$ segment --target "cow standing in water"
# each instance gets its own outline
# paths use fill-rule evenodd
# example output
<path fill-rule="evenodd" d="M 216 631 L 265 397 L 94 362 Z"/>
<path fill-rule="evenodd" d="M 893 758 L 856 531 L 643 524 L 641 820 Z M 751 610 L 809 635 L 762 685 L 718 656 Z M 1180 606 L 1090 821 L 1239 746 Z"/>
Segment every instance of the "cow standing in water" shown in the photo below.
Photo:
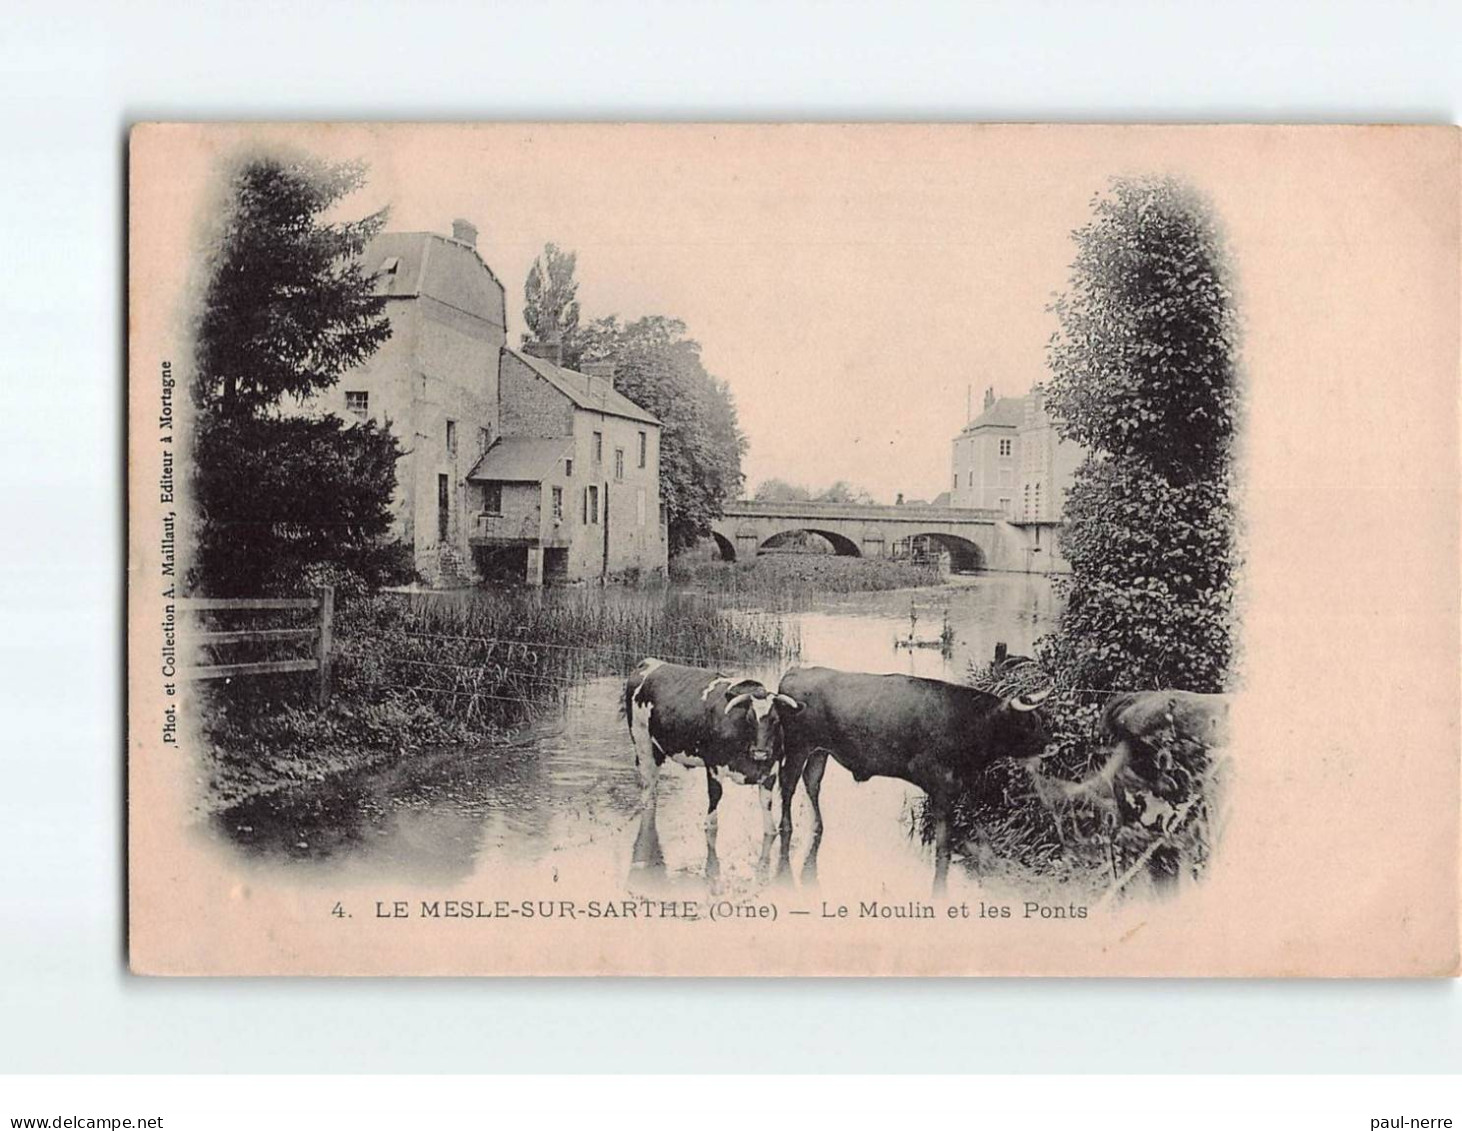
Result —
<path fill-rule="evenodd" d="M 786 673 L 778 690 L 802 706 L 784 720 L 786 750 L 783 768 L 781 832 L 790 837 L 792 800 L 799 779 L 805 783 L 818 834 L 823 826 L 819 795 L 828 755 L 842 764 L 859 783 L 875 776 L 893 777 L 913 784 L 927 793 L 935 824 L 935 893 L 945 889 L 950 855 L 948 817 L 953 800 L 971 779 L 999 757 L 1026 758 L 1043 751 L 1047 734 L 1035 708 L 1049 695 L 1001 697 L 969 687 L 913 676 L 848 673 L 822 668 L 801 668 Z"/>
<path fill-rule="evenodd" d="M 705 769 L 708 795 L 707 833 L 714 834 L 724 782 L 755 785 L 760 789 L 765 837 L 777 834 L 772 802 L 783 753 L 782 714 L 797 712 L 798 704 L 789 696 L 770 691 L 757 680 L 728 678 L 708 669 L 673 664 L 650 658 L 641 662 L 625 683 L 624 713 L 629 725 L 642 791 L 642 805 L 653 811 L 659 770 L 666 760 Z"/>

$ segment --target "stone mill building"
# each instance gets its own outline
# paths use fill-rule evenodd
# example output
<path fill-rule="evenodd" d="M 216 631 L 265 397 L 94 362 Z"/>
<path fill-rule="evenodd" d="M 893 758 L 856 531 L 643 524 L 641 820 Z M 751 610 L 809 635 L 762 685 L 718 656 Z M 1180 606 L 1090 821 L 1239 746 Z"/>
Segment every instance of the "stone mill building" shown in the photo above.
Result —
<path fill-rule="evenodd" d="M 615 390 L 612 369 L 600 366 L 583 373 L 560 367 L 556 345 L 507 346 L 505 288 L 477 249 L 477 229 L 457 219 L 450 237 L 428 232 L 384 232 L 367 247 L 362 260 L 386 300 L 392 336 L 367 362 L 346 374 L 313 405 L 347 419 L 388 423 L 406 453 L 397 464 L 394 534 L 411 547 L 416 571 L 430 585 L 449 587 L 497 576 L 542 584 L 664 572 L 668 547 L 660 495 L 660 421 Z"/>

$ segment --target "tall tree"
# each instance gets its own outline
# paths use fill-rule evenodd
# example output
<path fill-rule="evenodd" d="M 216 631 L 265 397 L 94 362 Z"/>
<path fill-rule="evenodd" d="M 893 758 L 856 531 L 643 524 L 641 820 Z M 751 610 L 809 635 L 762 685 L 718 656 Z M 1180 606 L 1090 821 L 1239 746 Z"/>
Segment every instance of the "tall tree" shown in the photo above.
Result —
<path fill-rule="evenodd" d="M 678 552 L 708 534 L 712 522 L 721 515 L 724 502 L 738 496 L 744 484 L 740 461 L 746 446 L 729 386 L 704 369 L 699 343 L 687 337 L 684 322 L 660 316 L 649 316 L 624 325 L 615 316 L 595 321 L 582 334 L 584 360 L 613 360 L 617 389 L 661 419 L 661 490 L 666 505 L 671 552 Z"/>
<path fill-rule="evenodd" d="M 361 163 L 328 164 L 307 159 L 253 158 L 238 164 L 229 180 L 227 204 L 209 258 L 209 280 L 197 331 L 195 395 L 200 406 L 224 416 L 257 414 L 288 395 L 302 401 L 369 357 L 391 335 L 384 301 L 362 269 L 358 256 L 385 224 L 385 209 L 359 220 L 326 223 L 320 217 L 339 200 L 364 185 L 365 171 Z"/>
<path fill-rule="evenodd" d="M 756 488 L 752 496 L 755 501 L 782 502 L 806 502 L 812 498 L 812 493 L 805 485 L 793 483 L 777 477 L 763 480 Z"/>
<path fill-rule="evenodd" d="M 562 344 L 564 364 L 572 367 L 578 364 L 583 345 L 580 332 L 580 308 L 577 300 L 576 253 L 560 249 L 556 244 L 548 242 L 541 255 L 536 258 L 525 280 L 525 299 L 524 316 L 528 329 L 523 335 L 524 342 L 557 340 Z"/>
<path fill-rule="evenodd" d="M 1047 403 L 1062 433 L 1091 450 L 1068 496 L 1061 546 L 1073 569 L 1058 632 L 1044 644 L 1043 657 L 1063 681 L 1075 686 L 1121 689 L 1172 687 L 1211 691 L 1225 686 L 1233 650 L 1235 539 L 1233 439 L 1240 402 L 1236 374 L 1237 326 L 1221 232 L 1208 203 L 1190 188 L 1169 178 L 1120 179 L 1094 201 L 1094 218 L 1074 235 L 1077 249 L 1069 290 L 1052 306 L 1060 323 L 1048 352 Z"/>
<path fill-rule="evenodd" d="M 801 484 L 796 484 L 774 477 L 761 482 L 756 489 L 753 498 L 758 501 L 789 502 L 811 501 L 816 502 L 870 504 L 874 502 L 872 495 L 864 489 L 855 487 L 846 480 L 838 480 L 818 492 Z"/>
<path fill-rule="evenodd" d="M 303 403 L 374 353 L 391 334 L 384 303 L 360 265 L 360 253 L 385 222 L 384 210 L 355 221 L 326 222 L 323 215 L 364 182 L 364 166 L 262 156 L 241 161 L 229 175 L 227 200 L 208 259 L 209 274 L 195 340 L 193 497 L 198 519 L 192 566 L 192 583 L 205 591 L 229 595 L 286 591 L 321 580 L 363 587 L 402 577 L 404 557 L 385 542 L 400 446 L 389 430 L 318 414 L 282 415 L 286 399 Z"/>

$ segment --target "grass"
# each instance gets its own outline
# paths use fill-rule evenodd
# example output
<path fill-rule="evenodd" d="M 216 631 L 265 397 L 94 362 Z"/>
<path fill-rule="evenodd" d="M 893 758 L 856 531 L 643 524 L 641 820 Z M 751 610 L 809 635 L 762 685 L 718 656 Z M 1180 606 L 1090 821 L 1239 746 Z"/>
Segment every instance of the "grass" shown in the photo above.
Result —
<path fill-rule="evenodd" d="M 575 685 L 592 676 L 626 674 L 646 655 L 699 666 L 726 667 L 755 660 L 789 661 L 801 651 L 798 632 L 777 615 L 739 612 L 715 595 L 670 592 L 517 591 L 397 595 L 376 598 L 361 614 L 361 632 L 343 632 L 342 660 L 350 665 L 359 690 L 405 692 L 432 704 L 441 715 L 472 725 L 482 719 L 511 723 L 538 708 L 562 703 Z"/>
<path fill-rule="evenodd" d="M 334 693 L 327 708 L 317 710 L 310 698 L 310 681 L 296 676 L 263 677 L 205 689 L 204 732 L 209 753 L 207 805 L 216 811 L 271 791 L 311 786 L 333 776 L 414 755 L 435 746 L 495 742 L 534 717 L 560 709 L 586 679 L 627 673 L 645 656 L 726 669 L 755 660 L 791 662 L 800 650 L 799 633 L 776 614 L 742 612 L 718 595 L 661 592 L 647 595 L 632 591 L 541 591 L 515 589 L 443 594 L 382 594 L 353 601 L 339 610 L 332 672 Z"/>

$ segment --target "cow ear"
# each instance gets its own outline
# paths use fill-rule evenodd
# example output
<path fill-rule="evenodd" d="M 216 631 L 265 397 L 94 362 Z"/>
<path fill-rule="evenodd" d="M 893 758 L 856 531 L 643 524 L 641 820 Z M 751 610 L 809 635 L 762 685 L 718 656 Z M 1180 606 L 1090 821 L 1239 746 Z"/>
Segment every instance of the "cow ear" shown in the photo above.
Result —
<path fill-rule="evenodd" d="M 728 701 L 741 696 L 751 697 L 758 691 L 763 690 L 763 685 L 755 680 L 744 680 L 728 686 L 724 696 Z"/>

